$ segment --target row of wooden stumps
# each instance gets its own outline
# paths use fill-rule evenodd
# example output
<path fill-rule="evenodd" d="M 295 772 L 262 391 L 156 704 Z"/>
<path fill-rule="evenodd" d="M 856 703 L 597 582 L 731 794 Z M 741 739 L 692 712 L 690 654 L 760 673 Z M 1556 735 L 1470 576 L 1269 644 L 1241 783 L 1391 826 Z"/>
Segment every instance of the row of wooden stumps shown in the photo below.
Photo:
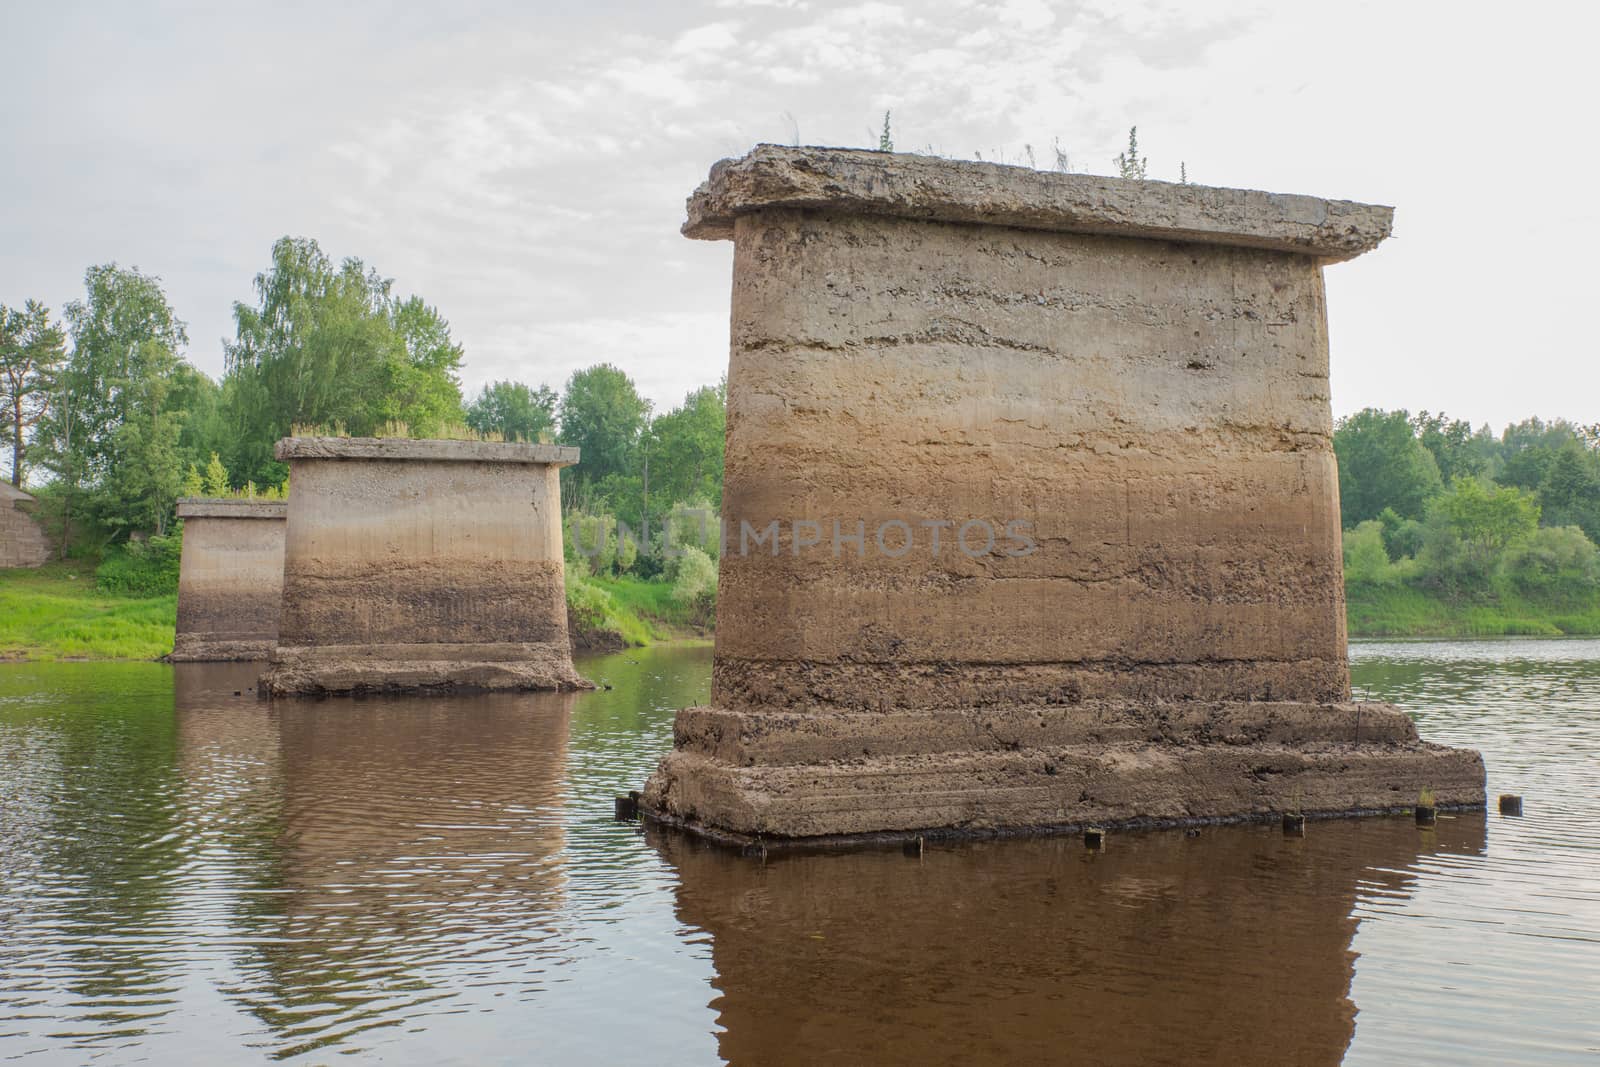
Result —
<path fill-rule="evenodd" d="M 1523 797 L 1515 794 L 1501 794 L 1498 799 L 1498 807 L 1501 815 L 1519 817 L 1523 814 Z M 1305 814 L 1295 813 L 1285 813 L 1282 817 L 1283 832 L 1290 836 L 1304 836 L 1306 819 Z M 1415 823 L 1420 827 L 1431 827 L 1437 824 L 1437 807 L 1432 804 L 1420 803 L 1414 810 Z"/>

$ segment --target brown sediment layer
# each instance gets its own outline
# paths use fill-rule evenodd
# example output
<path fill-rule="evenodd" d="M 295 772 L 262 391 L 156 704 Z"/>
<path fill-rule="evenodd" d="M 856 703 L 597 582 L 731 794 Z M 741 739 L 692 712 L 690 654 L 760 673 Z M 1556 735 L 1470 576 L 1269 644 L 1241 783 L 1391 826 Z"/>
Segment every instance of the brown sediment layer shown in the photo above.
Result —
<path fill-rule="evenodd" d="M 396 558 L 366 562 L 296 557 L 285 579 L 282 640 L 289 644 L 423 643 L 430 640 L 539 643 L 565 638 L 564 581 L 561 561 L 416 559 Z M 548 610 L 551 604 L 562 604 L 559 614 Z"/>
<path fill-rule="evenodd" d="M 907 708 L 982 707 L 1020 703 L 1068 704 L 1117 698 L 1144 701 L 1297 700 L 1335 702 L 1349 699 L 1348 669 L 1343 659 L 1282 662 L 1254 660 L 1187 663 L 1145 663 L 931 662 L 794 662 L 742 659 L 720 654 L 713 668 L 713 701 L 728 708 L 870 710 Z"/>
<path fill-rule="evenodd" d="M 267 634 L 219 639 L 195 634 L 178 634 L 175 638 L 173 652 L 167 657 L 171 662 L 241 661 L 255 661 L 268 659 L 276 646 L 276 636 Z"/>
<path fill-rule="evenodd" d="M 573 653 L 607 653 L 619 651 L 626 647 L 626 643 L 621 634 L 614 630 L 584 626 L 569 607 L 567 615 L 567 626 Z"/>
<path fill-rule="evenodd" d="M 1045 747 L 1167 744 L 1182 747 L 1314 744 L 1409 745 L 1420 741 L 1412 720 L 1393 705 L 1367 702 L 1313 705 L 1288 702 L 1117 703 L 1090 702 L 1070 707 L 1047 705 L 1000 705 L 980 708 L 950 707 L 873 713 L 737 711 L 708 707 L 682 709 L 675 723 L 675 747 L 737 766 L 812 764 L 877 757 L 989 751 L 1011 752 Z"/>

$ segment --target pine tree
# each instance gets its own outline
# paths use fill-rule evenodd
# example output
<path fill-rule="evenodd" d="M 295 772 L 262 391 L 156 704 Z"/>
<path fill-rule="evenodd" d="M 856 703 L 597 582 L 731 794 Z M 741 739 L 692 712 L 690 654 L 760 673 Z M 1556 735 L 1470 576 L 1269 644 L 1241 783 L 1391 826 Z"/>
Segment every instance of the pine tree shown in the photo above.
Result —
<path fill-rule="evenodd" d="M 207 467 L 204 478 L 204 495 L 210 497 L 226 497 L 231 495 L 231 487 L 228 473 L 217 453 L 213 452 Z"/>
<path fill-rule="evenodd" d="M 893 152 L 894 148 L 890 126 L 891 112 L 887 109 L 884 116 L 883 127 L 880 136 L 878 150 L 882 152 Z"/>
<path fill-rule="evenodd" d="M 1137 127 L 1130 127 L 1128 145 L 1127 150 L 1116 158 L 1120 176 L 1126 179 L 1145 180 L 1147 160 L 1138 156 Z"/>

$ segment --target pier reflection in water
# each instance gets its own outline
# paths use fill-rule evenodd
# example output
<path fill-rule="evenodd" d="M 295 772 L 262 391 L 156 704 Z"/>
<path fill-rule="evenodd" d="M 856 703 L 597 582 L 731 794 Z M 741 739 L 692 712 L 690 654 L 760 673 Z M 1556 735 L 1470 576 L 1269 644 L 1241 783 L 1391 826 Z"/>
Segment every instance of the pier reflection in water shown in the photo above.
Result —
<path fill-rule="evenodd" d="M 26 1063 L 324 1061 L 346 1053 L 398 1063 L 994 1062 L 1199 1063 L 1584 1062 L 1600 1050 L 1593 1010 L 1600 986 L 1600 642 L 1529 647 L 1415 646 L 1356 650 L 1355 681 L 1416 708 L 1433 736 L 1486 749 L 1492 792 L 1519 787 L 1531 797 L 1525 819 L 1463 815 L 1423 832 L 1404 819 L 1312 823 L 1301 840 L 1266 825 L 1114 837 L 1096 854 L 1071 837 L 845 854 L 738 857 L 680 835 L 611 820 L 611 797 L 639 784 L 670 743 L 674 709 L 706 699 L 710 650 L 666 648 L 588 660 L 584 672 L 613 688 L 589 694 L 266 702 L 253 693 L 256 665 L 0 664 L 0 1054 Z"/>
<path fill-rule="evenodd" d="M 1190 838 L 1172 833 L 1115 837 L 1104 851 L 1090 852 L 1076 839 L 998 842 L 928 849 L 919 859 L 891 851 L 851 856 L 780 856 L 760 864 L 711 850 L 677 834 L 653 834 L 654 844 L 678 872 L 678 917 L 711 935 L 723 1058 L 735 1063 L 818 1062 L 852 1058 L 910 1063 L 1043 1062 L 1068 1056 L 1085 1063 L 1339 1063 L 1353 1035 L 1355 1008 L 1349 998 L 1358 894 L 1405 895 L 1420 854 L 1480 854 L 1485 821 L 1477 816 L 1444 821 L 1427 836 L 1401 819 L 1317 824 L 1306 838 L 1286 838 L 1277 828 L 1230 828 Z"/>
<path fill-rule="evenodd" d="M 282 701 L 241 714 L 222 703 L 217 671 L 192 674 L 185 665 L 177 673 L 177 716 L 190 822 L 250 846 L 218 849 L 233 861 L 204 880 L 208 894 L 231 882 L 226 925 L 237 932 L 242 947 L 232 961 L 238 979 L 222 991 L 262 1021 L 279 1040 L 327 1046 L 371 1025 L 425 1026 L 437 1011 L 452 1011 L 458 984 L 480 995 L 506 989 L 524 997 L 538 990 L 562 901 L 564 832 L 560 817 L 573 694 L 422 697 L 405 700 Z"/>

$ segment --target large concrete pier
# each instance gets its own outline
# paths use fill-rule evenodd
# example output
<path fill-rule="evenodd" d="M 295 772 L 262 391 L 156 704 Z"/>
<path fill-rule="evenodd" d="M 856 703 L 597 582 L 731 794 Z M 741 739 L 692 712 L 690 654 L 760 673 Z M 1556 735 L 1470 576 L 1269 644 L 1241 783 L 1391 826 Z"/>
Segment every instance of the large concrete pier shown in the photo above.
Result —
<path fill-rule="evenodd" d="M 276 645 L 282 596 L 286 507 L 285 503 L 248 499 L 184 498 L 177 503 L 177 516 L 184 521 L 175 640 L 172 661 L 266 660 Z"/>
<path fill-rule="evenodd" d="M 578 462 L 578 449 L 545 445 L 463 441 L 298 437 L 279 441 L 275 454 L 290 465 L 292 481 L 279 644 L 262 684 L 275 695 L 419 689 L 588 689 L 573 667 L 567 633 L 558 469 Z"/>
<path fill-rule="evenodd" d="M 864 151 L 765 147 L 718 165 L 690 202 L 687 236 L 735 242 L 724 521 L 712 706 L 679 713 L 675 748 L 648 783 L 643 801 L 652 815 L 726 837 L 807 838 L 942 829 L 967 832 L 1263 816 L 1274 811 L 1357 812 L 1410 807 L 1425 786 L 1446 806 L 1483 803 L 1483 767 L 1478 754 L 1424 743 L 1399 708 L 1350 701 L 1322 266 L 1372 249 L 1390 233 L 1391 209 L 1305 197 L 1095 177 Z"/>

